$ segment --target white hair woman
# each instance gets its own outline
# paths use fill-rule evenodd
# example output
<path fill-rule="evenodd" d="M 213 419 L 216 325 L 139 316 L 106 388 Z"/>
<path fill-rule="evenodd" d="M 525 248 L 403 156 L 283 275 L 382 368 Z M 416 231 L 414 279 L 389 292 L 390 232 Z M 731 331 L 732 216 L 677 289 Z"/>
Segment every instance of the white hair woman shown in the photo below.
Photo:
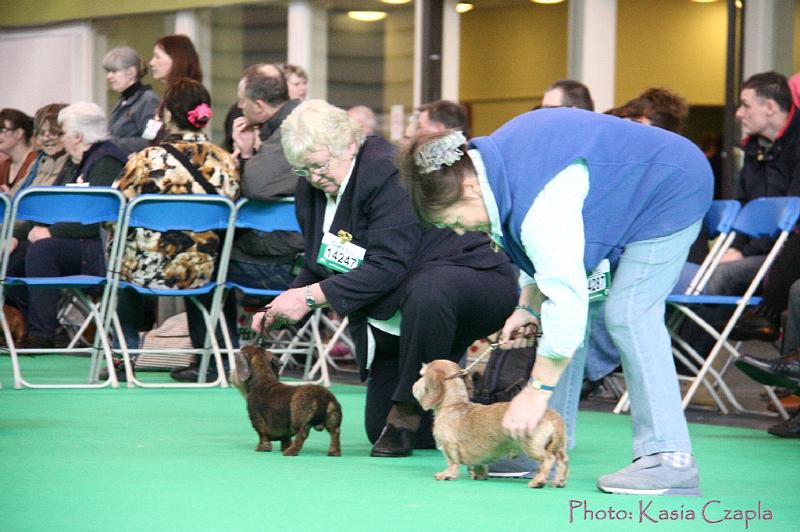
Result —
<path fill-rule="evenodd" d="M 365 424 L 373 456 L 409 456 L 415 448 L 429 448 L 434 445 L 430 424 L 422 422 L 421 411 L 411 391 L 422 363 L 443 357 L 458 361 L 472 341 L 497 331 L 514 306 L 517 291 L 513 271 L 506 255 L 492 251 L 487 236 L 475 233 L 462 238 L 448 230 L 422 227 L 414 214 L 409 195 L 400 182 L 392 144 L 378 136 L 365 137 L 362 129 L 345 111 L 320 100 L 309 100 L 299 105 L 281 125 L 283 150 L 296 175 L 304 178 L 297 187 L 296 207 L 305 242 L 305 264 L 292 286 L 252 319 L 256 330 L 286 322 L 297 322 L 318 307 L 330 307 L 342 316 L 348 316 L 362 378 L 368 379 Z M 495 305 L 483 305 L 492 297 Z"/>
<path fill-rule="evenodd" d="M 23 272 L 25 276 L 46 277 L 64 275 L 102 275 L 105 268 L 98 224 L 86 225 L 70 223 L 58 223 L 50 226 L 15 225 L 14 236 L 19 242 L 12 261 L 9 265 L 9 275 L 17 275 Z M 105 114 L 96 104 L 89 102 L 78 102 L 63 108 L 58 114 L 58 125 L 69 157 L 54 185 L 84 184 L 95 186 L 110 186 L 120 173 L 127 158 L 113 143 L 106 140 L 108 134 Z M 27 292 L 18 291 L 11 299 L 23 308 L 27 307 L 26 321 L 28 333 L 21 346 L 27 348 L 54 348 L 54 336 L 58 325 L 57 314 L 59 291 L 38 289 Z"/>
<path fill-rule="evenodd" d="M 143 137 L 149 120 L 154 119 L 160 99 L 149 85 L 142 84 L 141 80 L 147 73 L 147 67 L 137 52 L 129 47 L 117 47 L 108 52 L 103 59 L 102 66 L 106 72 L 106 79 L 110 88 L 121 95 L 111 112 L 109 123 L 110 140 L 116 144 L 123 152 L 130 153 L 141 150 L 149 144 L 149 140 Z"/>
<path fill-rule="evenodd" d="M 503 327 L 500 340 L 507 348 L 524 346 L 528 330 L 535 325 L 543 331 L 528 386 L 514 397 L 502 423 L 511 435 L 531 434 L 549 405 L 563 414 L 572 440 L 586 357 L 585 336 L 587 321 L 591 321 L 590 292 L 595 287 L 591 300 L 606 299 L 605 314 L 610 334 L 621 355 L 631 400 L 634 464 L 598 479 L 598 487 L 605 492 L 658 495 L 699 495 L 699 479 L 683 410 L 664 316 L 666 297 L 674 287 L 712 197 L 713 177 L 703 153 L 687 139 L 663 130 L 581 110 L 562 108 L 539 110 L 519 116 L 489 136 L 473 139 L 468 146 L 460 133 L 452 130 L 412 139 L 401 163 L 418 213 L 424 220 L 467 234 L 473 231 L 489 232 L 521 268 L 519 303 Z"/>

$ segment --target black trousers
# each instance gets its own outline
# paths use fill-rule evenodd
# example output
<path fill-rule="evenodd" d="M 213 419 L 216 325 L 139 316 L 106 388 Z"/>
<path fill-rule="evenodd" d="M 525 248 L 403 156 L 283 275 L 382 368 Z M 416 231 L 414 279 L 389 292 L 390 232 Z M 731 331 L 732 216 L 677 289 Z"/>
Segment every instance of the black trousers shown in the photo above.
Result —
<path fill-rule="evenodd" d="M 438 359 L 460 360 L 471 342 L 498 331 L 512 312 L 519 296 L 515 272 L 510 265 L 484 270 L 447 264 L 434 266 L 421 270 L 411 279 L 407 295 L 401 305 L 402 320 L 400 336 L 396 337 L 372 328 L 376 343 L 376 353 L 368 376 L 365 415 L 365 425 L 368 438 L 373 444 L 385 426 L 388 413 L 395 402 L 411 403 L 415 401 L 411 391 L 422 364 Z M 433 447 L 429 412 L 424 418 L 416 438 L 416 447 L 421 448 Z"/>
<path fill-rule="evenodd" d="M 53 237 L 42 239 L 32 243 L 28 241 L 22 242 L 10 257 L 7 276 L 54 277 L 80 274 L 84 275 L 103 276 L 105 272 L 105 260 L 100 238 L 78 239 Z M 59 300 L 61 296 L 61 289 L 31 288 L 16 286 L 9 289 L 7 294 L 10 302 L 25 313 L 27 329 L 29 335 L 49 340 L 53 339 L 59 325 L 57 317 Z M 88 293 L 95 295 L 102 292 L 102 288 L 91 287 L 84 290 Z"/>

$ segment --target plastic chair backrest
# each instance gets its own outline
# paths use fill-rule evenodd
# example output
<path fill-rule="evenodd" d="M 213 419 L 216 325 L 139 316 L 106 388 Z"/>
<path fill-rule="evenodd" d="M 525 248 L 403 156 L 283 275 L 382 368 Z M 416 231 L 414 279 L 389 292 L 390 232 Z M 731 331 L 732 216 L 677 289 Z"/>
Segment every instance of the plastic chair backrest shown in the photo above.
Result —
<path fill-rule="evenodd" d="M 170 230 L 184 230 L 196 232 L 227 228 L 234 208 L 233 203 L 227 198 L 220 196 L 198 194 L 176 195 L 145 194 L 137 197 L 128 204 L 129 227 L 142 227 L 162 232 Z"/>
<path fill-rule="evenodd" d="M 271 201 L 263 201 L 244 199 L 237 204 L 236 227 L 241 228 L 253 229 L 266 232 L 277 231 L 301 232 L 300 227 L 296 217 L 294 199 Z"/>
<path fill-rule="evenodd" d="M 729 232 L 741 208 L 741 204 L 735 200 L 714 200 L 711 204 L 704 220 L 709 236 L 714 237 L 720 234 L 725 234 Z"/>
<path fill-rule="evenodd" d="M 800 197 L 762 197 L 749 202 L 742 208 L 733 225 L 733 229 L 739 233 L 743 233 L 751 237 L 774 236 L 783 231 L 791 231 L 800 216 Z"/>
<path fill-rule="evenodd" d="M 118 220 L 121 206 L 124 201 L 120 193 L 110 187 L 31 187 L 20 192 L 15 199 L 16 209 L 15 220 L 26 220 L 46 224 L 51 224 L 61 222 L 72 222 L 87 224 Z"/>

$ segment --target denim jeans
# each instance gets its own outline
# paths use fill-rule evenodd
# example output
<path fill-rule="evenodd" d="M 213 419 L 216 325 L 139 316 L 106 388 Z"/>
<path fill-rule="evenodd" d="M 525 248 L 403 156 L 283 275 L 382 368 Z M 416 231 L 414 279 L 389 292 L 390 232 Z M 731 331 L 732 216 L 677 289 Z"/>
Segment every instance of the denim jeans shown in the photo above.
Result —
<path fill-rule="evenodd" d="M 692 452 L 672 354 L 670 340 L 665 323 L 665 300 L 678 280 L 690 246 L 699 232 L 701 220 L 671 235 L 628 244 L 623 253 L 612 281 L 612 285 L 605 307 L 606 324 L 612 340 L 620 353 L 631 404 L 634 458 L 661 452 L 675 451 Z M 564 417 L 568 431 L 568 447 L 574 446 L 576 420 L 581 387 L 586 363 L 586 343 L 576 351 L 548 403 Z M 594 308 L 590 310 L 589 329 Z"/>

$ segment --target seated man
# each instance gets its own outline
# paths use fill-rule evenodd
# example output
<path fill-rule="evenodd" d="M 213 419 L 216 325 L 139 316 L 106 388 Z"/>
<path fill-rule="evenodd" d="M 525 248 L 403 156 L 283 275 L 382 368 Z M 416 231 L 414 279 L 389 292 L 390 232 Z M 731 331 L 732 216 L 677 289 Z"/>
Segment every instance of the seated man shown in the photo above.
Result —
<path fill-rule="evenodd" d="M 744 164 L 739 176 L 737 198 L 743 205 L 756 198 L 778 196 L 800 196 L 800 114 L 793 105 L 791 92 L 786 78 L 774 72 L 768 72 L 753 75 L 742 85 L 741 102 L 735 117 L 741 122 L 743 131 L 747 136 L 742 143 L 745 155 Z M 740 234 L 723 258 L 721 263 L 703 291 L 708 294 L 736 295 L 743 293 L 762 264 L 775 239 L 768 237 L 752 239 Z"/>

